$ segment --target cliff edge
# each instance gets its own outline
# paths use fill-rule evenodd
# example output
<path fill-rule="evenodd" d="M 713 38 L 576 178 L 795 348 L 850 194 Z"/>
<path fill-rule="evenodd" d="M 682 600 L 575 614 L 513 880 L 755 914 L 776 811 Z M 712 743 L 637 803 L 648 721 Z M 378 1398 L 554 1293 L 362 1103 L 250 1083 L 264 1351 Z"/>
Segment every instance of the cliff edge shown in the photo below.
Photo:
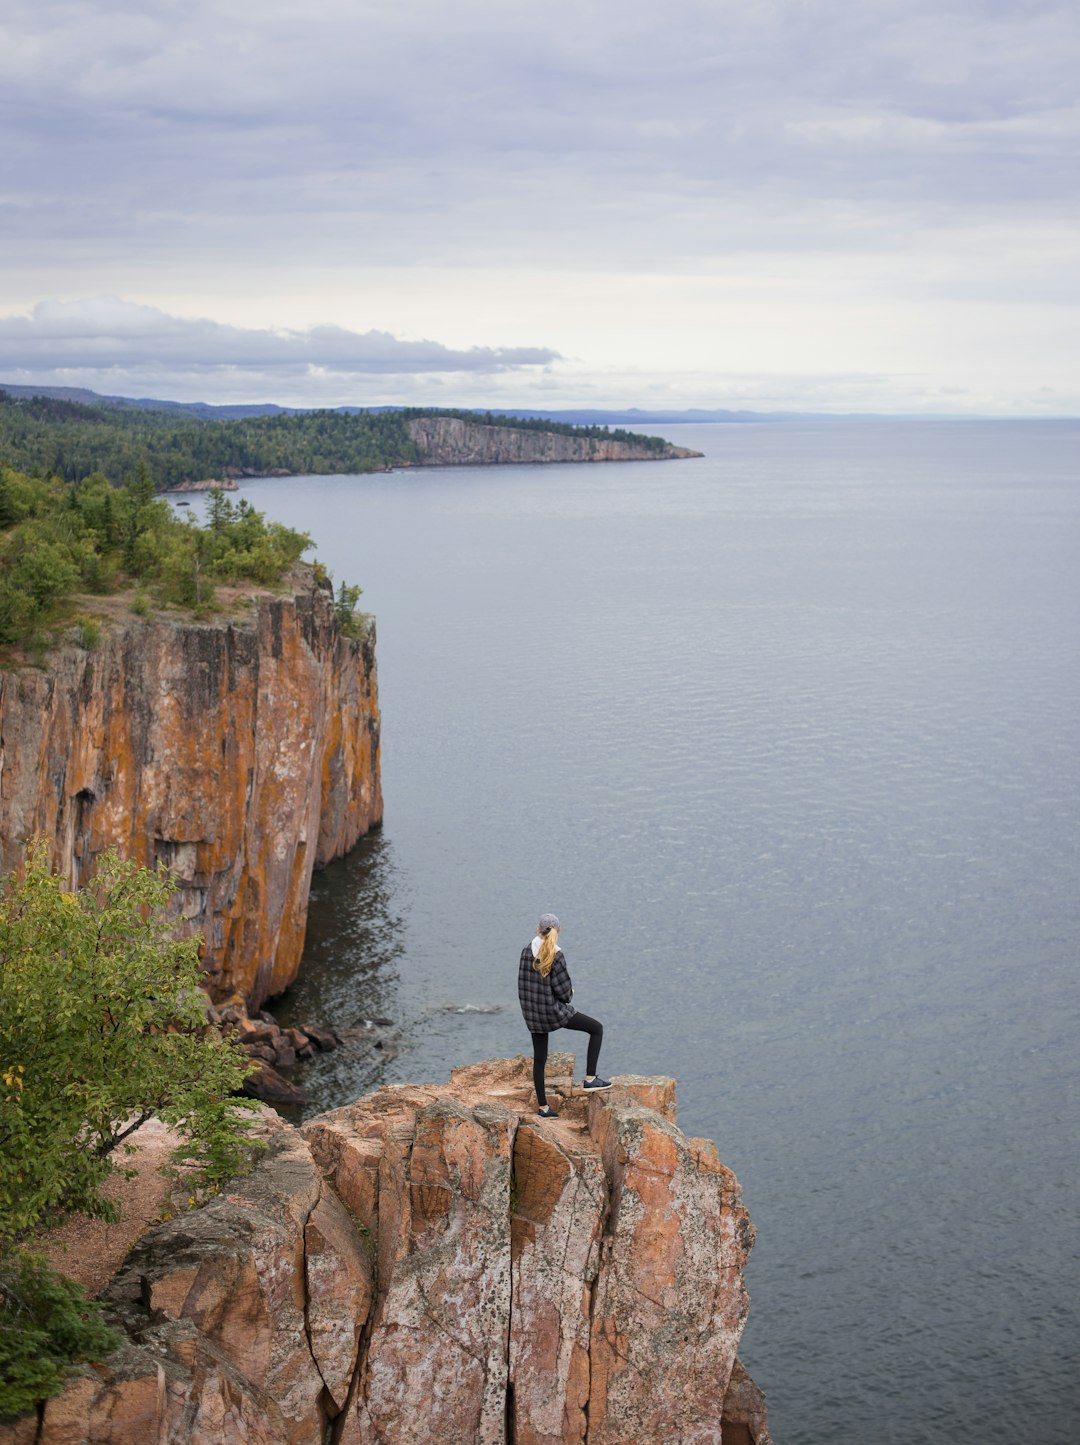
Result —
<path fill-rule="evenodd" d="M 433 416 L 410 419 L 407 424 L 410 437 L 417 447 L 420 458 L 418 465 L 491 465 L 566 462 L 649 461 L 696 458 L 702 453 L 657 440 L 654 446 L 632 443 L 615 437 L 584 435 L 506 426 L 489 426 L 454 417 Z"/>
<path fill-rule="evenodd" d="M 374 626 L 361 641 L 344 637 L 335 618 L 332 592 L 302 567 L 294 574 L 292 595 L 254 594 L 244 618 L 204 623 L 163 616 L 110 623 L 92 651 L 67 643 L 50 654 L 45 667 L 0 671 L 0 872 L 18 868 L 28 839 L 44 836 L 54 865 L 77 886 L 91 875 L 95 857 L 112 846 L 145 867 L 165 863 L 179 888 L 175 900 L 179 931 L 203 933 L 208 989 L 216 1001 L 240 994 L 253 1010 L 293 981 L 301 958 L 312 868 L 347 851 L 382 815 Z"/>
<path fill-rule="evenodd" d="M 266 1110 L 261 1125 L 270 1146 L 251 1171 L 203 1208 L 160 1224 L 144 1236 L 104 1295 L 127 1342 L 111 1359 L 83 1370 L 43 1412 L 0 1429 L 2 1445 L 93 1440 L 102 1445 L 215 1445 L 238 1439 L 257 1445 L 510 1445 L 768 1445 L 764 1399 L 735 1356 L 749 1304 L 742 1273 L 754 1236 L 736 1180 L 708 1141 L 686 1138 L 676 1126 L 674 1080 L 625 1076 L 606 1094 L 570 1097 L 571 1054 L 548 1061 L 553 1095 L 564 1092 L 559 1121 L 541 1121 L 533 1111 L 530 1059 L 494 1060 L 455 1071 L 448 1086 L 390 1086 L 295 1130 Z"/>

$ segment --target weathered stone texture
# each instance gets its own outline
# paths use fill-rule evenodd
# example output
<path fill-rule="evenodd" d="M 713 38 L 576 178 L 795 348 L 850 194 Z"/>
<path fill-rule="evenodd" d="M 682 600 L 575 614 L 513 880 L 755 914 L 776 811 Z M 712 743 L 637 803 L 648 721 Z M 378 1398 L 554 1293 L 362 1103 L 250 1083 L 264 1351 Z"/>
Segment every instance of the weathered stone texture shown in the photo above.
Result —
<path fill-rule="evenodd" d="M 356 1391 L 341 1438 L 345 1445 L 403 1445 L 427 1440 L 504 1441 L 508 1427 L 515 1445 L 561 1445 L 566 1442 L 720 1445 L 722 1407 L 748 1305 L 742 1272 L 754 1235 L 735 1180 L 706 1141 L 688 1139 L 676 1128 L 674 1080 L 625 1076 L 610 1092 L 562 1099 L 555 1123 L 537 1119 L 531 1099 L 531 1059 L 490 1062 L 455 1071 L 450 1087 L 392 1087 L 306 1124 L 304 1133 L 327 1177 L 377 1241 L 377 1292 Z M 549 1093 L 569 1092 L 572 1057 L 558 1054 L 548 1061 Z"/>
<path fill-rule="evenodd" d="M 610 1215 L 594 1305 L 590 1355 L 592 1368 L 591 1401 L 597 1412 L 588 1438 L 597 1445 L 626 1445 L 643 1440 L 661 1441 L 676 1419 L 682 1445 L 721 1445 L 715 1382 L 728 1380 L 749 1307 L 741 1272 L 754 1237 L 733 1175 L 712 1156 L 685 1139 L 673 1124 L 644 1108 L 606 1110 L 605 1163 L 611 1190 Z"/>
<path fill-rule="evenodd" d="M 596 437 L 542 431 L 535 429 L 484 425 L 452 417 L 422 417 L 409 420 L 407 424 L 410 436 L 420 452 L 420 465 L 483 465 L 566 462 L 641 461 L 665 460 L 700 457 L 702 453 L 665 443 L 659 448 L 649 448 L 610 437 Z"/>
<path fill-rule="evenodd" d="M 767 1423 L 767 1408 L 763 1393 L 746 1371 L 740 1360 L 736 1359 L 723 1401 L 722 1422 L 724 1445 L 773 1445 Z"/>
<path fill-rule="evenodd" d="M 524 1120 L 516 1134 L 514 1158 L 515 1197 L 512 1224 L 513 1292 L 514 1302 L 510 1334 L 509 1369 L 516 1445 L 550 1445 L 585 1440 L 590 1389 L 590 1301 L 599 1266 L 599 1247 L 607 1206 L 607 1188 L 602 1161 L 590 1149 L 573 1140 L 552 1138 L 549 1126 Z"/>
<path fill-rule="evenodd" d="M 734 1179 L 708 1142 L 686 1138 L 675 1125 L 674 1081 L 626 1076 L 607 1094 L 569 1096 L 570 1055 L 550 1059 L 550 1095 L 560 1099 L 558 1121 L 539 1121 L 531 1095 L 531 1059 L 497 1060 L 456 1071 L 448 1086 L 391 1086 L 294 1130 L 267 1112 L 263 1125 L 271 1147 L 252 1172 L 201 1210 L 155 1228 L 136 1248 L 106 1295 L 130 1342 L 113 1359 L 74 1378 L 64 1395 L 46 1405 L 44 1442 L 251 1442 L 261 1445 L 322 1445 L 329 1426 L 336 1445 L 505 1445 L 733 1445 L 769 1445 L 764 1401 L 734 1354 L 748 1310 L 742 1271 L 754 1236 Z M 0 1429 L 0 1445 L 18 1445 L 21 1436 Z"/>
<path fill-rule="evenodd" d="M 160 618 L 109 625 L 93 652 L 65 644 L 50 655 L 48 666 L 0 673 L 0 872 L 18 867 L 27 839 L 44 836 L 56 867 L 78 884 L 90 877 L 96 856 L 112 846 L 142 865 L 167 864 L 179 888 L 176 904 L 179 931 L 202 933 L 209 988 L 215 1000 L 241 993 L 253 1010 L 294 980 L 302 950 L 312 867 L 346 851 L 382 817 L 374 632 L 361 641 L 343 638 L 334 618 L 332 594 L 301 571 L 294 596 L 258 595 L 249 621 L 205 624 Z"/>

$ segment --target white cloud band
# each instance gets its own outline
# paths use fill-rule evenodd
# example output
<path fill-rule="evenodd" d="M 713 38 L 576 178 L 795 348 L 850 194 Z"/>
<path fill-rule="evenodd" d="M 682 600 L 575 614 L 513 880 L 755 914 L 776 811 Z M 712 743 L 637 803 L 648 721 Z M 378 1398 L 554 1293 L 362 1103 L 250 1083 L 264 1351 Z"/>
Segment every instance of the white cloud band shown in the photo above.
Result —
<path fill-rule="evenodd" d="M 430 340 L 404 341 L 377 329 L 361 333 L 330 325 L 287 331 L 245 329 L 209 320 L 181 318 L 149 306 L 110 297 L 64 302 L 40 302 L 29 315 L 0 318 L 0 374 L 33 374 L 38 381 L 50 373 L 170 369 L 208 373 L 239 368 L 268 375 L 327 372 L 344 375 L 418 375 L 468 372 L 490 374 L 546 365 L 560 358 L 552 349 L 536 347 L 453 349 Z"/>

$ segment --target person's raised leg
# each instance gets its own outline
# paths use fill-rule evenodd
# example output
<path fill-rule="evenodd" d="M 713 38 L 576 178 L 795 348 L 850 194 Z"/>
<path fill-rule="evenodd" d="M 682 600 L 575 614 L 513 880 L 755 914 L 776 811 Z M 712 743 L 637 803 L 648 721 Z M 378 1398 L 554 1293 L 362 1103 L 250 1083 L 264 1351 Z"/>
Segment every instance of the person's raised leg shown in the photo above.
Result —
<path fill-rule="evenodd" d="M 584 1087 L 590 1090 L 611 1088 L 610 1082 L 599 1078 L 596 1072 L 603 1039 L 603 1027 L 600 1022 L 580 1012 L 575 1012 L 563 1026 L 574 1030 L 587 1032 L 589 1036 Z"/>

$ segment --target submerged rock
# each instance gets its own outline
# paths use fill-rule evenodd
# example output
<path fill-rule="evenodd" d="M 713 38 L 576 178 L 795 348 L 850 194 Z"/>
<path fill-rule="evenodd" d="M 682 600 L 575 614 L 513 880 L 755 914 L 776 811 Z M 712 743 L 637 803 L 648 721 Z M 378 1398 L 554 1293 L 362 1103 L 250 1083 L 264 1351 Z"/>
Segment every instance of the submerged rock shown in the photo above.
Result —
<path fill-rule="evenodd" d="M 297 1104 L 305 1102 L 307 1097 L 303 1090 L 286 1079 L 269 1063 L 260 1061 L 252 1052 L 251 1056 L 257 1065 L 244 1080 L 243 1091 L 247 1096 L 275 1104 Z"/>

